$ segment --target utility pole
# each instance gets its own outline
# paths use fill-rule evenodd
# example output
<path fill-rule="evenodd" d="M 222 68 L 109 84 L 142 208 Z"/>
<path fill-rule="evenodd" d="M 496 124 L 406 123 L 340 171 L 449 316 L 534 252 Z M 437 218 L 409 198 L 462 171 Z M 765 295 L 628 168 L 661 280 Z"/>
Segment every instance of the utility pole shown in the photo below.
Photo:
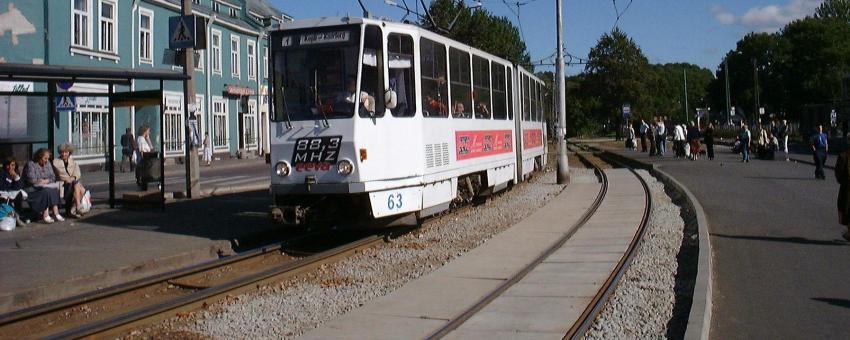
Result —
<path fill-rule="evenodd" d="M 193 77 L 194 69 L 194 47 L 189 47 L 184 49 L 184 54 L 183 73 L 188 77 L 184 82 L 184 141 L 185 157 L 186 198 L 200 197 L 200 192 L 199 171 L 197 159 L 198 149 L 192 139 L 192 132 L 189 124 L 190 120 L 195 120 L 195 86 Z M 182 15 L 192 15 L 192 0 L 182 0 Z M 161 150 L 164 158 L 164 150 Z M 199 29 L 196 24 L 195 30 Z"/>
<path fill-rule="evenodd" d="M 689 121 L 688 118 L 688 70 L 682 70 L 682 74 L 685 75 L 685 122 Z"/>
<path fill-rule="evenodd" d="M 557 133 L 558 151 L 558 157 L 557 182 L 560 184 L 569 184 L 570 178 L 568 159 L 566 152 L 566 110 L 565 85 L 563 39 L 562 32 L 562 0 L 556 0 L 557 22 L 557 58 L 556 73 L 558 93 L 558 129 Z"/>
<path fill-rule="evenodd" d="M 730 92 L 729 77 L 728 60 L 728 56 L 724 59 L 725 75 L 725 82 L 726 104 L 727 122 L 730 126 L 732 125 L 731 116 L 731 111 Z"/>
<path fill-rule="evenodd" d="M 761 116 L 759 94 L 758 71 L 757 60 L 754 58 L 752 58 L 754 77 L 754 92 L 755 90 L 754 99 L 755 105 L 754 114 L 758 119 L 757 121 L 760 125 L 761 121 Z"/>

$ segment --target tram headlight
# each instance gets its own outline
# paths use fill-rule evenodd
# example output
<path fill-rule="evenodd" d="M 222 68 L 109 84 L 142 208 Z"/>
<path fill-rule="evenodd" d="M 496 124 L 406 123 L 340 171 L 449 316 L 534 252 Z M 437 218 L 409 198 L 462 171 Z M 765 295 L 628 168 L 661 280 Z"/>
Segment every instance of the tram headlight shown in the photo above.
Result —
<path fill-rule="evenodd" d="M 289 164 L 285 161 L 280 161 L 276 163 L 275 168 L 275 172 L 278 176 L 283 177 L 288 176 L 291 172 L 291 168 Z"/>
<path fill-rule="evenodd" d="M 338 173 L 341 175 L 346 176 L 352 173 L 354 168 L 354 167 L 353 163 L 349 160 L 347 159 L 343 159 L 338 162 L 337 167 Z"/>

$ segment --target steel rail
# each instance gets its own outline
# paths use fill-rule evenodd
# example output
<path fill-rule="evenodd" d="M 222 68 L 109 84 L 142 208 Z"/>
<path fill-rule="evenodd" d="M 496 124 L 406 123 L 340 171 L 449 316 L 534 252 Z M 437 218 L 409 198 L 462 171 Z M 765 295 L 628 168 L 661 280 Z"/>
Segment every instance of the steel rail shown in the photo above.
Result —
<path fill-rule="evenodd" d="M 373 235 L 302 259 L 296 260 L 250 275 L 235 279 L 223 284 L 207 288 L 178 298 L 125 313 L 114 317 L 61 332 L 47 337 L 49 339 L 66 339 L 71 338 L 115 336 L 126 330 L 142 326 L 171 317 L 177 313 L 192 310 L 224 298 L 228 295 L 237 294 L 260 287 L 262 285 L 284 279 L 314 268 L 320 265 L 348 255 L 360 249 L 370 247 L 385 240 L 383 235 Z"/>
<path fill-rule="evenodd" d="M 517 283 L 547 258 L 562 247 L 594 214 L 603 201 L 608 189 L 608 181 L 607 176 L 604 171 L 596 165 L 593 165 L 595 172 L 600 176 L 602 184 L 596 197 L 590 208 L 581 217 L 570 229 L 570 231 L 560 237 L 557 242 L 549 247 L 530 263 L 499 286 L 462 313 L 448 322 L 448 323 L 427 337 L 429 339 L 441 339 L 457 328 L 502 294 L 509 288 Z"/>
<path fill-rule="evenodd" d="M 608 278 L 578 319 L 563 338 L 572 340 L 583 338 L 589 328 L 607 303 L 611 295 L 625 272 L 628 268 L 636 252 L 636 250 L 643 240 L 650 216 L 652 205 L 651 195 L 646 181 L 632 168 L 611 159 L 604 159 L 607 163 L 618 164 L 625 167 L 637 177 L 643 187 L 645 195 L 645 207 L 641 222 L 626 252 Z M 594 154 L 601 159 L 603 159 L 598 154 Z"/>

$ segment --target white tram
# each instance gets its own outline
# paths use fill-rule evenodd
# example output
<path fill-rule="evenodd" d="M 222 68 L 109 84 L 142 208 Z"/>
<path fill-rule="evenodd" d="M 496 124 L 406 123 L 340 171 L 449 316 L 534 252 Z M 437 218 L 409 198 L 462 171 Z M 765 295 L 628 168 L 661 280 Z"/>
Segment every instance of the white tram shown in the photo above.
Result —
<path fill-rule="evenodd" d="M 447 209 L 453 204 L 502 190 L 546 164 L 546 128 L 543 116 L 543 82 L 528 71 L 508 61 L 413 25 L 364 18 L 335 17 L 289 22 L 271 34 L 272 113 L 274 122 L 271 131 L 271 192 L 274 197 L 273 217 L 286 224 L 301 224 L 329 219 L 380 221 L 389 223 L 403 216 L 425 217 Z"/>

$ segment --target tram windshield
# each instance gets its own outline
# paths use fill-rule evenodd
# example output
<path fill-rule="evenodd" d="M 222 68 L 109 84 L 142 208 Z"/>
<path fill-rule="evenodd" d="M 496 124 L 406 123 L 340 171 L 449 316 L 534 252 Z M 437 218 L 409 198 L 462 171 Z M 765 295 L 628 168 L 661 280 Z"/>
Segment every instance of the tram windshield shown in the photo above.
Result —
<path fill-rule="evenodd" d="M 290 120 L 294 121 L 322 119 L 349 118 L 353 116 L 358 103 L 368 105 L 357 93 L 357 77 L 359 57 L 359 26 L 349 26 L 317 31 L 298 31 L 284 35 L 282 39 L 283 48 L 274 54 L 274 69 L 275 103 L 276 120 Z"/>

